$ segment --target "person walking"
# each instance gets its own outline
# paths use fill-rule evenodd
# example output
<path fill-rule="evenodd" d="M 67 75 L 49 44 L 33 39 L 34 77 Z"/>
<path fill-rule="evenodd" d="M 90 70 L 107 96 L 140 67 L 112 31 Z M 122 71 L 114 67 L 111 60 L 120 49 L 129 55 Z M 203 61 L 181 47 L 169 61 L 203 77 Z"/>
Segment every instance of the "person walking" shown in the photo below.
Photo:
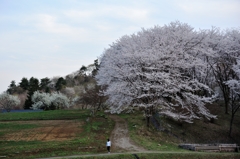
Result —
<path fill-rule="evenodd" d="M 107 143 L 106 144 L 108 153 L 110 153 L 111 143 L 112 142 L 108 139 L 107 138 Z"/>

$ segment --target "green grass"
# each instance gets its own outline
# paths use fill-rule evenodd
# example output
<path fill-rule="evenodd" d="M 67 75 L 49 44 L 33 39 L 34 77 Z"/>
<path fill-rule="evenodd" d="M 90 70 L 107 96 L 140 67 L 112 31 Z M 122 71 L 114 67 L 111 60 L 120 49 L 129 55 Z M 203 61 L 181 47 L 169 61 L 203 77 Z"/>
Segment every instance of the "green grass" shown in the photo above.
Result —
<path fill-rule="evenodd" d="M 50 111 L 32 112 L 26 112 L 16 113 L 12 112 L 6 113 L 1 113 L 0 116 L 0 121 L 11 121 L 28 120 L 62 120 L 67 119 L 65 120 L 72 119 L 77 119 L 81 118 L 82 119 L 86 119 L 89 115 L 89 110 L 48 110 Z"/>
<path fill-rule="evenodd" d="M 0 123 L 0 137 L 5 135 L 6 134 L 13 132 L 20 131 L 26 129 L 32 129 L 38 127 L 38 125 L 34 124 L 25 124 L 15 123 L 4 122 Z"/>
<path fill-rule="evenodd" d="M 36 124 L 25 124 L 13 123 L 3 122 L 5 123 L 0 123 L 0 130 L 5 130 L 3 129 L 7 130 L 10 129 L 14 131 L 25 129 L 30 129 L 38 127 Z"/>
<path fill-rule="evenodd" d="M 1 141 L 0 143 L 1 153 L 0 151 L 0 156 L 6 156 L 18 159 L 22 158 L 26 159 L 30 158 L 43 157 L 67 155 L 76 154 L 82 154 L 78 150 L 77 148 L 79 144 L 78 140 L 69 140 L 71 141 L 61 142 L 53 141 L 49 142 L 35 141 Z M 85 154 L 86 153 L 82 153 L 83 154 Z"/>
<path fill-rule="evenodd" d="M 206 153 L 172 153 L 169 152 L 165 153 L 156 153 L 148 154 L 150 153 L 142 154 L 137 154 L 137 156 L 141 159 L 238 159 L 240 158 L 240 154 L 218 153 L 210 153 L 212 154 Z M 100 156 L 79 157 L 75 159 L 137 159 L 132 155 L 134 154 L 118 154 L 118 155 Z"/>

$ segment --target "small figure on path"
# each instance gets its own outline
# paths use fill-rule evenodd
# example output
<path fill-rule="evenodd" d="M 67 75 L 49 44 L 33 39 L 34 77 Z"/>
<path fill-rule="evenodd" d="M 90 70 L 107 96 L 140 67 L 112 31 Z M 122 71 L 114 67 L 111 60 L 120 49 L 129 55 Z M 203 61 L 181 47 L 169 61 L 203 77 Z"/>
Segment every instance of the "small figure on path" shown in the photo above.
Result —
<path fill-rule="evenodd" d="M 110 152 L 111 142 L 108 138 L 107 140 L 107 143 L 106 144 L 108 152 L 109 154 Z"/>

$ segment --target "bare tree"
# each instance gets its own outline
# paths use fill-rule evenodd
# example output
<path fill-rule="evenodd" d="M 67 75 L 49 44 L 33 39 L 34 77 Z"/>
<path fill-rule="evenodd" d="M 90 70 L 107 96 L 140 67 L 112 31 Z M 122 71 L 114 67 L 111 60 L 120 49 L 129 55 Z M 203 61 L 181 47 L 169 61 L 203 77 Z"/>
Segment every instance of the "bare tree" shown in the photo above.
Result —
<path fill-rule="evenodd" d="M 92 111 L 92 115 L 94 116 L 96 111 L 99 110 L 104 109 L 103 106 L 104 102 L 106 101 L 106 97 L 104 96 L 103 91 L 100 86 L 96 85 L 97 84 L 92 84 L 90 87 L 89 85 L 85 87 L 85 91 L 79 96 L 81 96 L 80 100 L 81 104 L 84 104 L 90 106 Z"/>

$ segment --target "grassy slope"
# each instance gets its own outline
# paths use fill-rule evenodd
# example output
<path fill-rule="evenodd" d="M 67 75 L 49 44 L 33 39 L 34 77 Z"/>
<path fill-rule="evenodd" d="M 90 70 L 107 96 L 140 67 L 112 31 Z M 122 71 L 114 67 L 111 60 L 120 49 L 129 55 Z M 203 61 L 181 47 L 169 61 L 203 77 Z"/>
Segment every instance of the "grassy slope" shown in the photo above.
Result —
<path fill-rule="evenodd" d="M 233 127 L 232 138 L 228 137 L 228 133 L 229 127 L 230 116 L 223 113 L 224 108 L 217 109 L 218 105 L 212 105 L 210 108 L 216 112 L 213 113 L 218 114 L 218 118 L 211 122 L 207 120 L 198 120 L 194 121 L 194 124 L 190 124 L 186 123 L 181 124 L 169 119 L 162 117 L 161 120 L 162 124 L 167 131 L 163 132 L 157 131 L 152 127 L 148 128 L 146 126 L 146 121 L 141 113 L 137 113 L 133 115 L 122 114 L 121 116 L 127 119 L 129 126 L 131 136 L 135 142 L 141 145 L 145 146 L 146 149 L 151 150 L 177 150 L 176 146 L 181 143 L 236 143 L 240 145 L 240 111 L 236 115 Z"/>

